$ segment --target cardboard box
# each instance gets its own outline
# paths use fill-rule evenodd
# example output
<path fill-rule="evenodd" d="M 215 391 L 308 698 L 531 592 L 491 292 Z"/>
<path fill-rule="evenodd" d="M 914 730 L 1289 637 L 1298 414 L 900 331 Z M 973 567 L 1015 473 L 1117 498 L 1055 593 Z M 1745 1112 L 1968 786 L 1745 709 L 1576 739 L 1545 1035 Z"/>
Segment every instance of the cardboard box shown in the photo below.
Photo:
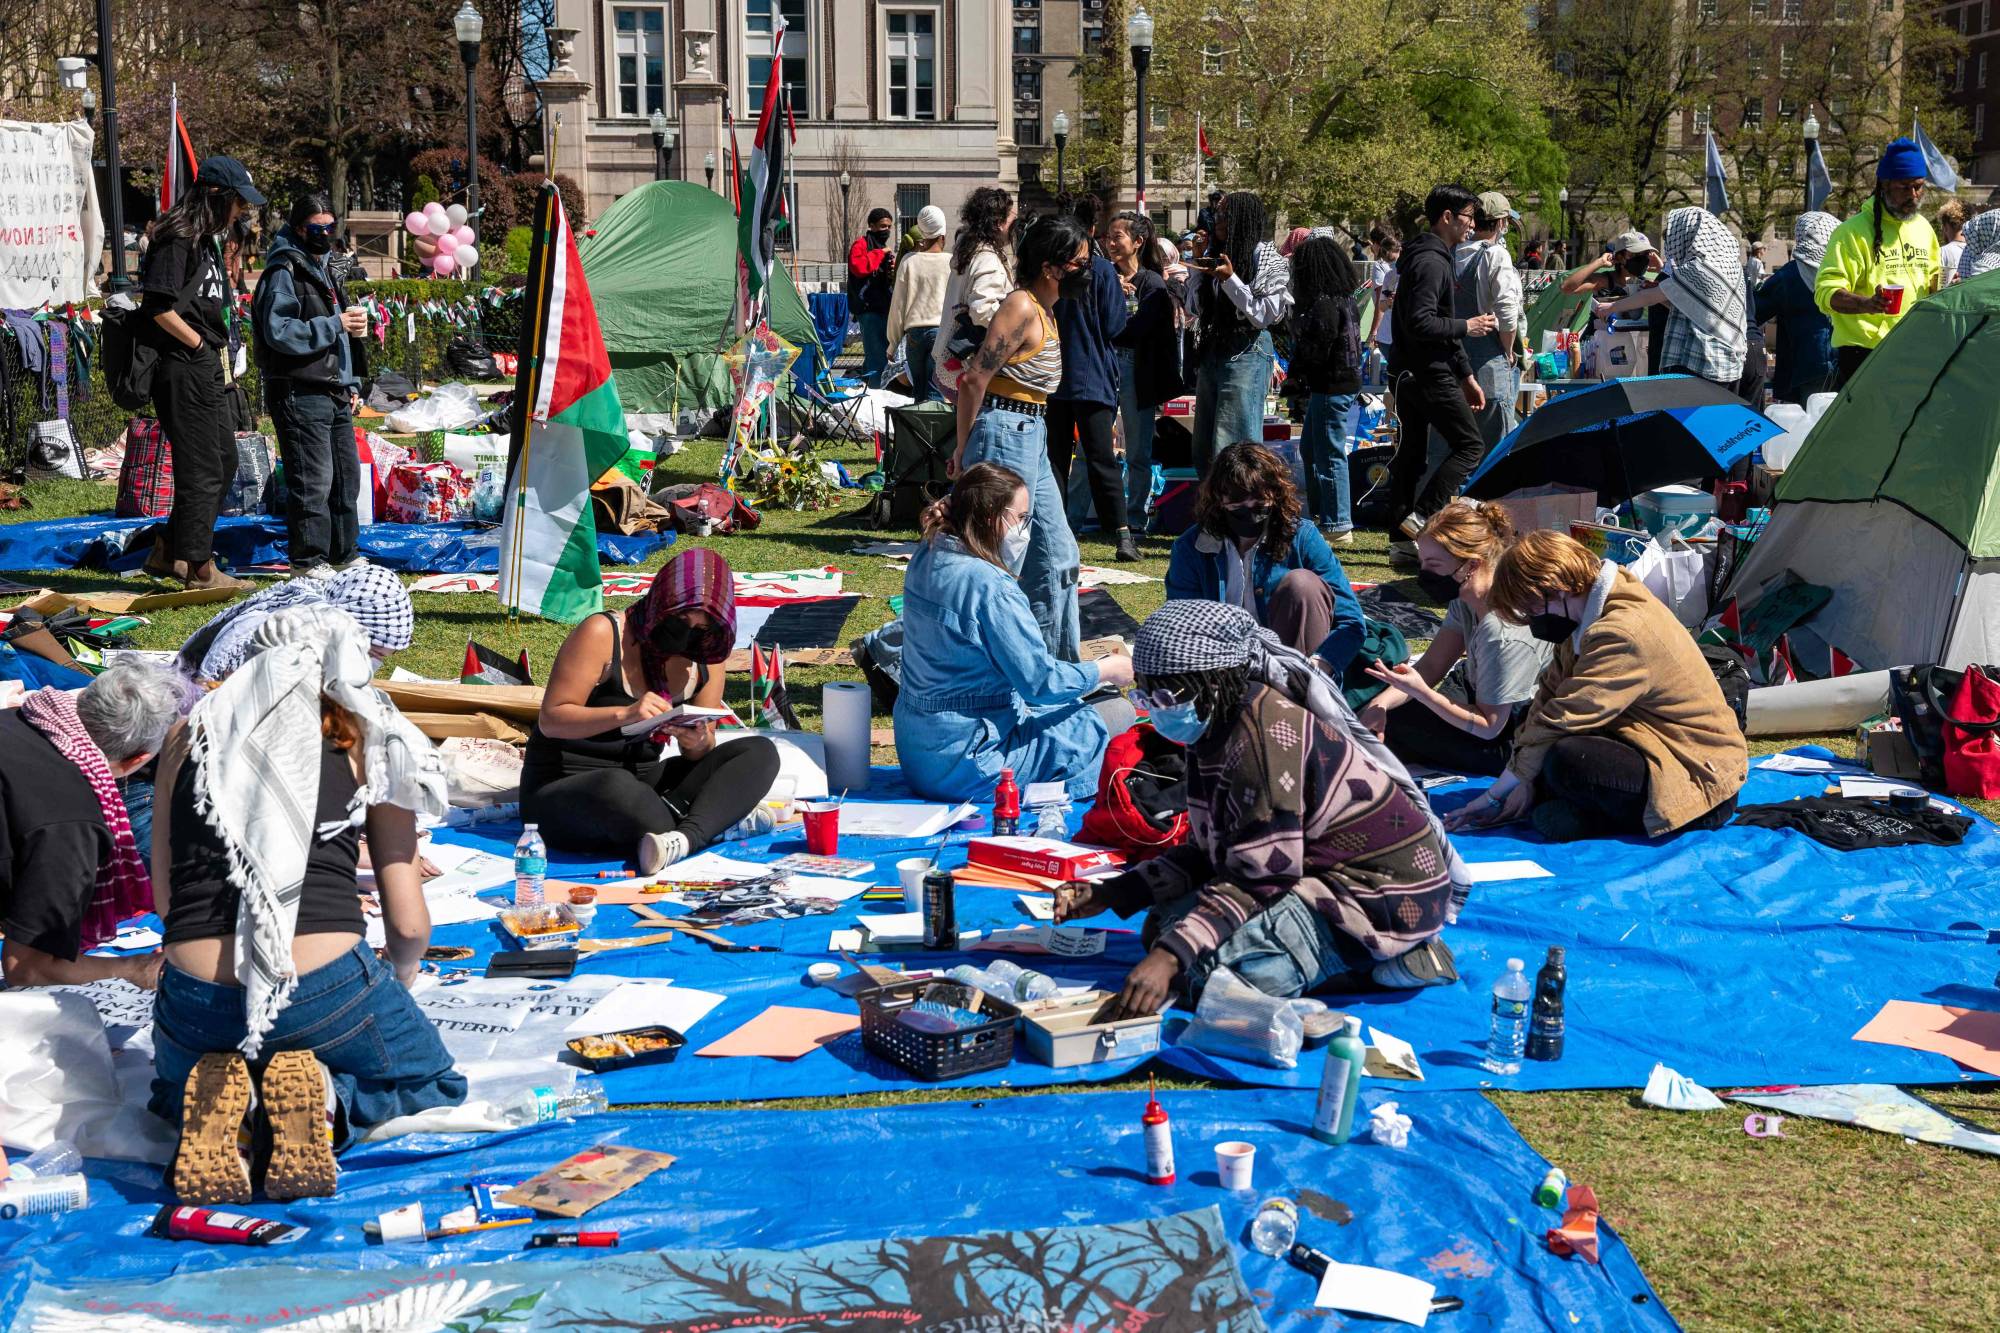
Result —
<path fill-rule="evenodd" d="M 1030 1057 L 1042 1064 L 1061 1068 L 1154 1055 L 1160 1050 L 1162 1017 L 1156 1015 L 1093 1023 L 1092 1019 L 1114 997 L 1106 992 L 1092 990 L 1080 995 L 1022 1005 L 1021 1031 Z"/>
<path fill-rule="evenodd" d="M 1776 488 L 1783 476 L 1782 470 L 1774 470 L 1763 464 L 1759 463 L 1752 465 L 1749 481 L 1749 497 L 1748 502 L 1751 507 L 1770 507 L 1773 503 Z"/>

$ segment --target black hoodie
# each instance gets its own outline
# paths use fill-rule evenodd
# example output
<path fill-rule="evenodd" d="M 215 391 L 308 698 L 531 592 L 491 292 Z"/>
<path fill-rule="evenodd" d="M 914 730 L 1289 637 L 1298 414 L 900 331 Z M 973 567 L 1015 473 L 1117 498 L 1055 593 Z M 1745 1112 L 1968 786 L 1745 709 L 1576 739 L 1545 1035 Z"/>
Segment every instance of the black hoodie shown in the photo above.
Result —
<path fill-rule="evenodd" d="M 1399 283 L 1392 312 L 1393 332 L 1389 364 L 1392 373 L 1446 368 L 1459 380 L 1474 373 L 1460 343 L 1467 331 L 1467 321 L 1454 316 L 1452 250 L 1432 232 L 1424 231 L 1405 244 L 1397 264 Z"/>

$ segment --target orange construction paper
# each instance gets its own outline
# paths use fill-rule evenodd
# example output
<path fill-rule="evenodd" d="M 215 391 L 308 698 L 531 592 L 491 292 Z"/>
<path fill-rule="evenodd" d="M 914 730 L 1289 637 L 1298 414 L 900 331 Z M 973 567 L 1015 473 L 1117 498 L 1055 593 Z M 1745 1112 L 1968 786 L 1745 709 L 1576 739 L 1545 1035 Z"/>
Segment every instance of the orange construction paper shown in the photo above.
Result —
<path fill-rule="evenodd" d="M 2000 1076 L 2000 1012 L 1897 1000 L 1891 1000 L 1855 1035 L 1853 1039 L 1935 1052 L 1984 1073 Z"/>
<path fill-rule="evenodd" d="M 618 906 L 651 905 L 663 903 L 675 890 L 671 887 L 658 892 L 648 893 L 642 891 L 651 883 L 607 883 L 601 887 L 586 881 L 569 881 L 550 879 L 544 885 L 545 896 L 551 901 L 567 901 L 569 887 L 593 888 L 596 892 L 595 904 L 599 906 Z"/>
<path fill-rule="evenodd" d="M 797 1059 L 860 1027 L 859 1015 L 786 1006 L 773 1006 L 720 1039 L 695 1053 L 700 1056 L 719 1057 L 763 1057 L 787 1060 Z"/>

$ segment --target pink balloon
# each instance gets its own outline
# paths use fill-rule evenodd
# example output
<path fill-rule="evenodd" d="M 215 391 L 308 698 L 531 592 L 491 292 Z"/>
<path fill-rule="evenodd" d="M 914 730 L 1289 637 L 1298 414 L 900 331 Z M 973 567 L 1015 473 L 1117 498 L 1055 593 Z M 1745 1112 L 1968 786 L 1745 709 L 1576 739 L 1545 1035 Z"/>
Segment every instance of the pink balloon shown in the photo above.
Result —
<path fill-rule="evenodd" d="M 441 202 L 434 200 L 425 205 L 423 211 L 427 216 L 431 216 L 441 214 L 445 212 L 445 207 Z"/>
<path fill-rule="evenodd" d="M 417 211 L 411 211 L 404 220 L 405 229 L 412 235 L 419 236 L 428 235 L 428 219 L 424 213 Z"/>
<path fill-rule="evenodd" d="M 475 244 L 477 237 L 475 231 L 468 225 L 459 225 L 453 233 L 460 246 Z"/>
<path fill-rule="evenodd" d="M 440 251 L 432 261 L 435 272 L 440 276 L 449 276 L 457 267 L 456 259 L 452 253 Z"/>
<path fill-rule="evenodd" d="M 455 252 L 459 247 L 459 243 L 454 233 L 446 233 L 435 238 L 433 243 L 438 254 L 449 254 Z"/>

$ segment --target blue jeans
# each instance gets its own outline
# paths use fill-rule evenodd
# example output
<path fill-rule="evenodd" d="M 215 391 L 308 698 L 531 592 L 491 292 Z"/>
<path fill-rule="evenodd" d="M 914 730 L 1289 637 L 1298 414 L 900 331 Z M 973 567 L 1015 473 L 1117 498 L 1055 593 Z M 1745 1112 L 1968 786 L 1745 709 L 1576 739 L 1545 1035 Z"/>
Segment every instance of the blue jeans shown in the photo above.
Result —
<path fill-rule="evenodd" d="M 1193 431 L 1194 462 L 1198 474 L 1205 477 L 1216 452 L 1232 443 L 1262 441 L 1266 399 L 1270 388 L 1275 356 L 1270 332 L 1260 331 L 1232 355 L 1220 348 L 1211 348 L 1203 353 L 1198 371 Z"/>
<path fill-rule="evenodd" d="M 939 329 L 935 326 L 925 328 L 911 328 L 904 333 L 908 368 L 912 383 L 915 404 L 921 404 L 939 398 L 933 384 L 934 363 L 933 352 Z"/>
<path fill-rule="evenodd" d="M 291 999 L 264 1040 L 262 1054 L 308 1049 L 330 1070 L 342 1111 L 336 1150 L 345 1148 L 361 1129 L 439 1106 L 460 1104 L 465 1098 L 468 1082 L 455 1068 L 436 1030 L 388 968 L 362 943 L 347 954 L 299 978 Z M 186 974 L 169 963 L 162 969 L 155 1002 L 155 1067 L 150 1108 L 173 1126 L 181 1124 L 186 1077 L 204 1053 L 235 1051 L 246 1033 L 244 989 L 214 984 Z"/>
<path fill-rule="evenodd" d="M 1276 998 L 1301 997 L 1334 977 L 1352 972 L 1367 973 L 1376 961 L 1359 942 L 1334 930 L 1326 918 L 1293 893 L 1288 893 L 1262 913 L 1250 919 L 1210 955 L 1197 960 L 1187 978 L 1189 994 L 1198 994 L 1215 968 L 1226 967 L 1256 989 Z M 1189 894 L 1151 910 L 1142 929 L 1142 943 L 1150 951 L 1161 935 L 1195 908 L 1200 894 Z"/>
<path fill-rule="evenodd" d="M 863 356 L 860 378 L 869 387 L 879 387 L 888 360 L 887 329 L 887 313 L 860 313 L 857 318 L 862 338 Z"/>
<path fill-rule="evenodd" d="M 1301 439 L 1301 448 L 1307 476 L 1306 499 L 1311 518 L 1336 534 L 1352 531 L 1351 491 L 1347 456 L 1353 444 L 1347 428 L 1356 399 L 1354 395 L 1313 394 L 1308 399 Z"/>
<path fill-rule="evenodd" d="M 1151 494 L 1153 441 L 1157 419 L 1155 409 L 1139 404 L 1133 350 L 1121 349 L 1118 353 L 1121 372 L 1120 408 L 1125 444 L 1124 458 L 1128 525 L 1135 534 L 1146 531 L 1149 525 L 1146 506 Z"/>
<path fill-rule="evenodd" d="M 122 797 L 126 806 L 129 823 L 140 859 L 150 870 L 151 864 L 154 793 L 153 770 L 148 768 L 146 777 L 134 776 L 126 779 L 120 784 Z"/>
<path fill-rule="evenodd" d="M 1029 601 L 1049 653 L 1058 660 L 1075 662 L 1080 660 L 1080 629 L 1077 596 L 1081 555 L 1065 514 L 1064 496 L 1057 483 L 1048 457 L 1044 417 L 989 407 L 981 410 L 967 439 L 962 458 L 965 467 L 985 461 L 1011 470 L 1026 483 L 1032 498 L 1030 541 L 1018 580 Z"/>

